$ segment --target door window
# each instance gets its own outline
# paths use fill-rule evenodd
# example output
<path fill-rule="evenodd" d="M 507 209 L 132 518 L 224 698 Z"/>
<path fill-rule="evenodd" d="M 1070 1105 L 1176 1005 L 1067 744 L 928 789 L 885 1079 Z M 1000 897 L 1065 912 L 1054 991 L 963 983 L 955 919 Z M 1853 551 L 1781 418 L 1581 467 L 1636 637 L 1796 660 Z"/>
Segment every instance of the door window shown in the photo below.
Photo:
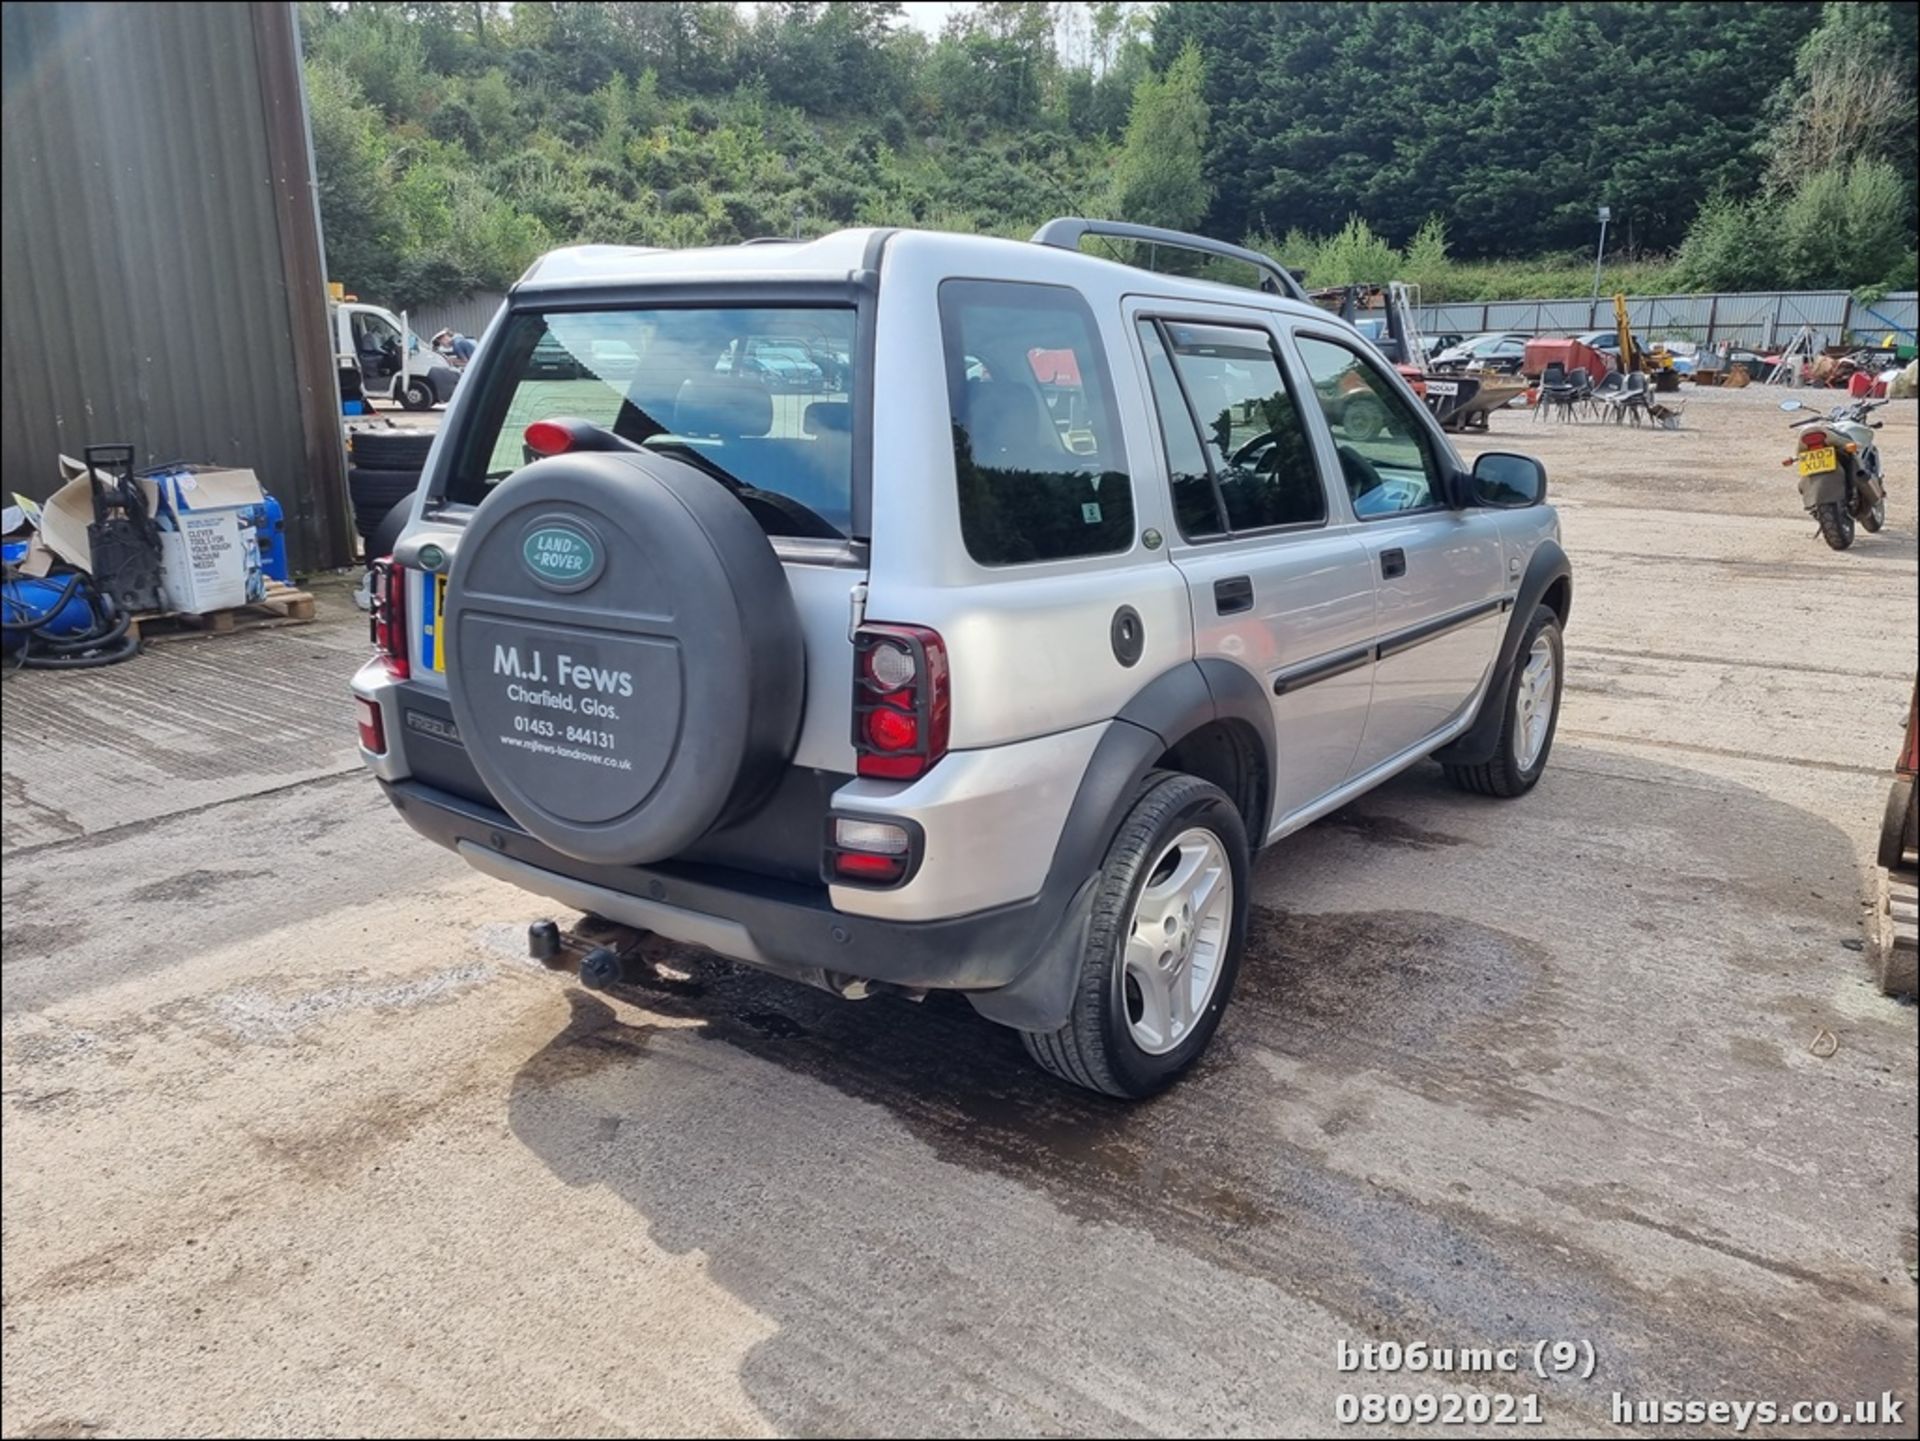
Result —
<path fill-rule="evenodd" d="M 1279 527 L 1323 523 L 1327 517 L 1326 499 L 1303 420 L 1267 332 L 1254 328 L 1176 321 L 1143 321 L 1140 328 L 1157 410 L 1166 443 L 1176 519 L 1185 538 L 1195 540 Z"/>
<path fill-rule="evenodd" d="M 381 354 L 391 347 L 397 348 L 400 340 L 399 331 L 381 317 L 366 313 L 357 313 L 350 318 L 356 341 L 356 348 L 363 353 Z"/>
<path fill-rule="evenodd" d="M 962 536 L 972 558 L 986 566 L 1048 561 L 1124 551 L 1132 544 L 1134 517 L 1131 487 L 1103 349 L 1091 311 L 1077 292 L 1060 286 L 953 279 L 939 288 Z"/>
<path fill-rule="evenodd" d="M 1363 520 L 1434 507 L 1440 492 L 1440 467 L 1429 434 L 1412 406 L 1373 363 L 1345 344 L 1301 333 L 1297 338 L 1314 394 L 1332 432 L 1343 475 L 1356 515 Z"/>

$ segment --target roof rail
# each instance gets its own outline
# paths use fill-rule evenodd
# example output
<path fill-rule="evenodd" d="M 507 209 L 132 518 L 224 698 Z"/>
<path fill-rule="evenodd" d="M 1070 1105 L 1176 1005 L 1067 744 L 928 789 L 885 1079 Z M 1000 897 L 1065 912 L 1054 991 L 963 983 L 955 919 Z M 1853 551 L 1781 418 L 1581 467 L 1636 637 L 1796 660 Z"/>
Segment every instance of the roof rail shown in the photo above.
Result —
<path fill-rule="evenodd" d="M 1086 235 L 1110 236 L 1186 250 L 1242 262 L 1254 267 L 1261 275 L 1260 290 L 1304 301 L 1308 298 L 1298 278 L 1290 270 L 1260 252 L 1194 234 L 1124 222 L 1060 216 L 1044 224 L 1031 236 L 1031 242 L 1076 251 Z"/>

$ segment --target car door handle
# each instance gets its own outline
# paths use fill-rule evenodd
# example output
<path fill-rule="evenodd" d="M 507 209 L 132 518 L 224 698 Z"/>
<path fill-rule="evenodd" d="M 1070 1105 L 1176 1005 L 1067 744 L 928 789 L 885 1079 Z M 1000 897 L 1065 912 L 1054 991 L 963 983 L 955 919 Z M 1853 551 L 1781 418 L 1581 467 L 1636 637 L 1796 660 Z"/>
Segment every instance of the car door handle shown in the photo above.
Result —
<path fill-rule="evenodd" d="M 1380 554 L 1381 571 L 1383 578 L 1392 579 L 1406 575 L 1407 565 L 1405 551 L 1400 548 L 1384 549 Z"/>
<path fill-rule="evenodd" d="M 1217 613 L 1223 615 L 1251 611 L 1253 604 L 1253 589 L 1250 577 L 1238 576 L 1217 580 L 1213 586 Z"/>

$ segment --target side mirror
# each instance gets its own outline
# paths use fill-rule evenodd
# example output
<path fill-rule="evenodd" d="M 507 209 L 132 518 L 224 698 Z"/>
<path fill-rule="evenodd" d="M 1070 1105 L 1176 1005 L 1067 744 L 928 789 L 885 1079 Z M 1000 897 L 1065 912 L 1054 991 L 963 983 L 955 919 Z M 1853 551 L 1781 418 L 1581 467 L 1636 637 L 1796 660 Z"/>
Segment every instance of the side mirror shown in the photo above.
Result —
<path fill-rule="evenodd" d="M 1470 504 L 1492 508 L 1524 508 L 1540 504 L 1546 496 L 1547 478 L 1544 466 L 1536 458 L 1514 453 L 1488 452 L 1475 459 L 1468 489 Z"/>
<path fill-rule="evenodd" d="M 1803 402 L 1797 399 L 1789 399 L 1780 402 L 1779 408 L 1784 412 L 1793 412 L 1805 408 Z"/>

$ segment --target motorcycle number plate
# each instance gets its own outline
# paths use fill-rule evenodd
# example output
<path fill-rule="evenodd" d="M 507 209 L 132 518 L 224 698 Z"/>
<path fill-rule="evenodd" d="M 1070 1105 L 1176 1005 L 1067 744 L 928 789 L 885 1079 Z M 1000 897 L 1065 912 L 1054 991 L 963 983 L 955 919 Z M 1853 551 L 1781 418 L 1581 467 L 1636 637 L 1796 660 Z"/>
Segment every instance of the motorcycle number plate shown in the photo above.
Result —
<path fill-rule="evenodd" d="M 1830 471 L 1837 468 L 1836 450 L 1830 446 L 1808 450 L 1798 458 L 1797 465 L 1799 473 L 1805 477 Z"/>

